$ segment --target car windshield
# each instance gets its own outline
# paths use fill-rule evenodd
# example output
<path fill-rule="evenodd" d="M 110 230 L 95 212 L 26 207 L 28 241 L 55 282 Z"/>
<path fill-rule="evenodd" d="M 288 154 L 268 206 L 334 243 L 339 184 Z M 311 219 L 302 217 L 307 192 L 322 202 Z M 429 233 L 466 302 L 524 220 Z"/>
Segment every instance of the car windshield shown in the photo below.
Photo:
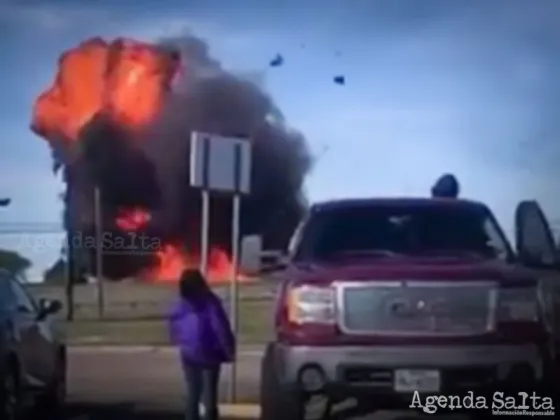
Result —
<path fill-rule="evenodd" d="M 437 204 L 430 205 L 379 205 L 348 207 L 320 211 L 313 215 L 303 235 L 295 256 L 295 260 L 329 259 L 347 256 L 358 257 L 362 256 L 384 258 L 405 255 L 436 257 L 465 257 L 505 259 L 511 256 L 511 249 L 506 239 L 490 211 L 484 207 L 476 205 L 461 205 Z"/>

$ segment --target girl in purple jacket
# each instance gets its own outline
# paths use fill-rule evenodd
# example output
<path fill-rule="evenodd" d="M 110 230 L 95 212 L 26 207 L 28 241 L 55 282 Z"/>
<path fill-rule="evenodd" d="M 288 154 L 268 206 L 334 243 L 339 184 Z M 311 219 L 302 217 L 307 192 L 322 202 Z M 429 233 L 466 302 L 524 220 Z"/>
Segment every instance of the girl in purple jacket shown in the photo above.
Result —
<path fill-rule="evenodd" d="M 233 361 L 235 354 L 235 339 L 227 316 L 219 298 L 212 292 L 200 270 L 187 270 L 182 273 L 179 285 L 179 298 L 173 307 L 169 315 L 169 326 L 170 336 L 173 344 L 179 347 L 182 367 L 185 379 L 187 391 L 186 418 L 190 420 L 200 420 L 199 409 L 200 401 L 204 406 L 205 420 L 217 420 L 219 416 L 218 409 L 218 393 L 219 377 L 221 364 Z"/>

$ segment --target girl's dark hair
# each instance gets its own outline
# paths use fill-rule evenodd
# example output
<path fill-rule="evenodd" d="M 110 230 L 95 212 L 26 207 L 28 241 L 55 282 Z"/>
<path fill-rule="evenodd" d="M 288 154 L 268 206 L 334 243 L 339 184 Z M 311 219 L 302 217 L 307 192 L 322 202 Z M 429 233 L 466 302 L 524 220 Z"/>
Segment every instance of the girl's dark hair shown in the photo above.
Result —
<path fill-rule="evenodd" d="M 199 270 L 195 269 L 188 269 L 184 270 L 181 276 L 179 284 L 179 292 L 182 298 L 189 300 L 196 298 L 209 292 L 210 289 L 203 274 Z"/>

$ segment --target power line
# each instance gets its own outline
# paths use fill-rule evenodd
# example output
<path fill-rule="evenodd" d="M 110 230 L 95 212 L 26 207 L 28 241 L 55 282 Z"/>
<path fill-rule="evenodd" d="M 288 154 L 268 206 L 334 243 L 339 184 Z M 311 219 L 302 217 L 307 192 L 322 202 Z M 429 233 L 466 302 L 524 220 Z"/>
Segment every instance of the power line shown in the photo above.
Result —
<path fill-rule="evenodd" d="M 27 222 L 25 223 L 0 223 L 0 234 L 38 234 L 61 233 L 65 231 L 64 227 L 59 223 L 54 222 L 50 223 L 31 223 Z"/>

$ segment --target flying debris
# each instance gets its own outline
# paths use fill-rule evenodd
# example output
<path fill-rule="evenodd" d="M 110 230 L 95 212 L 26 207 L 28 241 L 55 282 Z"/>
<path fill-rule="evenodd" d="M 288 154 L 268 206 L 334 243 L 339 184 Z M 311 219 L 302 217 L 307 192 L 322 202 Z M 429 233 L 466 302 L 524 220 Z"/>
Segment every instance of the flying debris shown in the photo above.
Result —
<path fill-rule="evenodd" d="M 345 85 L 345 77 L 342 75 L 338 75 L 333 78 L 334 83 L 341 85 Z"/>
<path fill-rule="evenodd" d="M 274 59 L 270 61 L 269 65 L 272 67 L 278 67 L 282 65 L 283 65 L 284 61 L 283 55 L 277 54 Z"/>
<path fill-rule="evenodd" d="M 458 198 L 460 190 L 460 186 L 458 181 L 456 177 L 452 174 L 444 174 L 438 179 L 432 188 L 432 197 L 437 198 Z"/>

